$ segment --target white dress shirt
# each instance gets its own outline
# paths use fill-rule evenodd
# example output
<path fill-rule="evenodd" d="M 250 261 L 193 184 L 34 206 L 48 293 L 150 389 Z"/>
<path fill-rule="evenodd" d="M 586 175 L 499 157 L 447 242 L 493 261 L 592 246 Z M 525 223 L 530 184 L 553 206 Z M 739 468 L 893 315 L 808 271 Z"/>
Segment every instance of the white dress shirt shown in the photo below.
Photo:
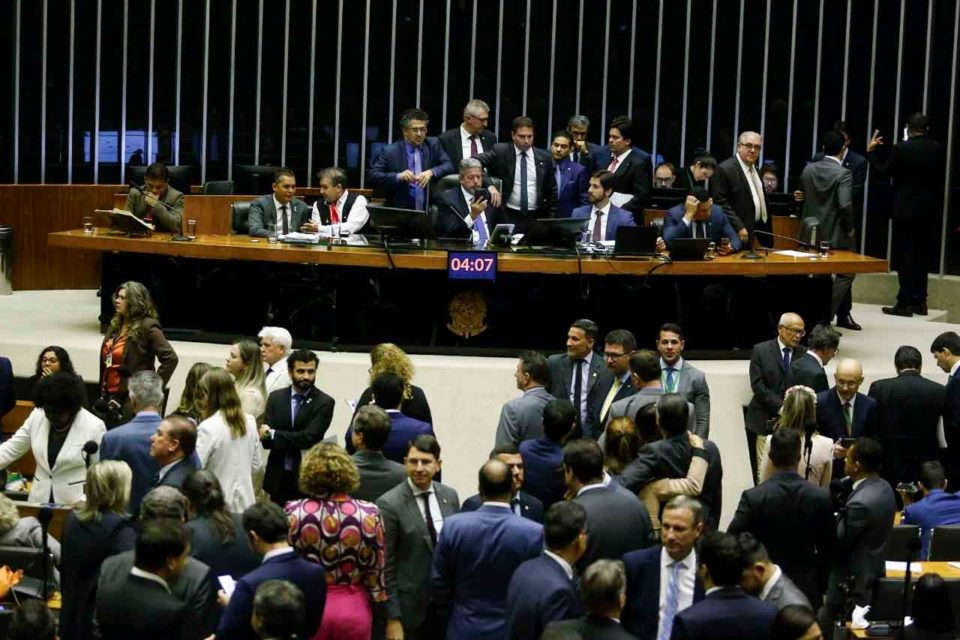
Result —
<path fill-rule="evenodd" d="M 408 485 L 413 493 L 417 507 L 422 517 L 426 520 L 426 513 L 423 500 L 420 496 L 424 494 L 429 494 L 428 500 L 430 507 L 430 513 L 434 526 L 436 532 L 438 537 L 443 526 L 443 518 L 438 500 L 432 484 L 430 489 L 424 490 L 419 488 L 407 477 Z"/>
<path fill-rule="evenodd" d="M 615 173 L 620 167 L 623 163 L 627 156 L 631 153 L 632 149 L 628 148 L 627 150 L 617 156 L 616 157 L 616 166 L 613 172 Z M 610 164 L 613 164 L 612 159 Z M 609 164 L 607 168 L 609 171 Z"/>
<path fill-rule="evenodd" d="M 573 569 L 571 565 L 563 558 L 556 554 L 544 548 L 544 554 L 559 564 L 564 571 L 568 578 L 572 581 L 573 579 Z"/>
<path fill-rule="evenodd" d="M 537 195 L 537 187 L 536 164 L 534 156 L 534 148 L 532 147 L 526 151 L 527 177 L 528 211 L 536 209 L 539 201 Z M 516 157 L 513 187 L 510 197 L 507 202 L 507 207 L 516 210 L 520 210 L 521 206 L 521 163 L 520 150 L 514 145 Z"/>
<path fill-rule="evenodd" d="M 766 601 L 776 582 L 780 579 L 782 572 L 781 568 L 777 565 L 774 565 L 774 573 L 764 586 L 759 595 L 759 600 Z"/>
<path fill-rule="evenodd" d="M 159 584 L 165 589 L 168 594 L 171 593 L 169 585 L 163 578 L 156 574 L 145 571 L 135 566 L 131 568 L 130 574 L 137 577 Z"/>
<path fill-rule="evenodd" d="M 691 606 L 693 602 L 697 565 L 696 551 L 692 549 L 686 557 L 678 561 L 681 565 L 678 576 L 679 582 L 678 587 L 678 597 L 676 614 Z M 662 617 L 665 612 L 668 587 L 674 561 L 665 548 L 661 548 L 660 569 L 659 614 L 658 632 L 656 637 L 659 637 L 659 627 L 662 623 Z"/>
<path fill-rule="evenodd" d="M 160 468 L 157 475 L 157 480 L 158 484 L 161 482 L 172 468 L 184 458 L 178 458 L 178 459 Z"/>
<path fill-rule="evenodd" d="M 276 233 L 283 233 L 283 223 L 281 207 L 286 206 L 287 219 L 288 223 L 288 232 L 295 232 L 300 230 L 298 229 L 294 229 L 292 225 L 292 216 L 293 204 L 292 200 L 285 205 L 281 205 L 274 194 L 273 201 L 276 212 Z"/>
<path fill-rule="evenodd" d="M 471 142 L 470 138 L 471 134 L 466 130 L 462 124 L 459 128 L 460 132 L 462 152 L 462 158 L 468 158 L 472 157 Z M 479 134 L 474 137 L 478 154 L 483 153 L 484 149 L 482 144 L 480 135 Z"/>
<path fill-rule="evenodd" d="M 275 557 L 286 554 L 291 553 L 295 551 L 292 547 L 287 546 L 287 547 L 275 549 L 267 552 L 263 556 L 261 560 L 261 564 Z"/>
<path fill-rule="evenodd" d="M 603 207 L 599 208 L 595 206 L 591 208 L 590 216 L 588 226 L 588 239 L 593 237 L 594 228 L 597 221 L 597 211 L 601 213 L 599 221 L 602 226 L 600 235 L 601 240 L 605 240 L 607 236 L 607 230 L 609 223 L 609 214 L 611 205 L 609 198 Z"/>
<path fill-rule="evenodd" d="M 764 196 L 760 182 L 759 175 L 756 170 L 756 165 L 751 166 L 746 164 L 741 158 L 739 153 L 734 153 L 749 186 L 755 209 L 755 220 L 761 220 L 761 206 Z"/>
<path fill-rule="evenodd" d="M 601 481 L 600 483 L 592 484 L 583 486 L 577 493 L 577 498 L 584 493 L 598 488 L 603 489 L 608 489 L 608 485 L 609 483 Z"/>
<path fill-rule="evenodd" d="M 288 366 L 288 359 L 284 357 L 272 365 L 269 365 L 264 361 L 266 395 L 269 396 L 273 391 L 288 387 L 292 384 L 289 373 Z"/>
<path fill-rule="evenodd" d="M 367 223 L 369 216 L 366 197 L 362 195 L 357 195 L 345 221 L 343 215 L 349 190 L 345 189 L 335 204 L 340 220 L 340 235 L 348 235 L 356 233 Z M 311 215 L 311 223 L 318 225 L 318 232 L 323 235 L 332 235 L 332 225 L 323 225 L 319 209 L 321 204 L 329 209 L 329 205 L 319 200 L 314 203 Z"/>

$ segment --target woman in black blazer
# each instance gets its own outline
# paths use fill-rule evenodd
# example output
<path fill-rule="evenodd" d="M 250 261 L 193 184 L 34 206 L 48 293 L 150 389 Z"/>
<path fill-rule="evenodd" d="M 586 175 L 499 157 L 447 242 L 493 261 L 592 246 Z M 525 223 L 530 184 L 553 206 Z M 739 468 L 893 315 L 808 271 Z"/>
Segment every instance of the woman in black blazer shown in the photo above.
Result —
<path fill-rule="evenodd" d="M 60 615 L 60 639 L 65 640 L 91 640 L 93 615 L 95 610 L 96 590 L 100 565 L 108 557 L 134 548 L 136 535 L 131 519 L 125 512 L 130 498 L 132 472 L 127 463 L 120 461 L 104 461 L 93 465 L 88 469 L 85 486 L 86 502 L 67 516 L 62 542 L 61 579 L 62 607 Z"/>
<path fill-rule="evenodd" d="M 399 347 L 390 343 L 382 343 L 374 346 L 371 352 L 371 367 L 369 371 L 369 384 L 382 373 L 392 373 L 397 375 L 404 381 L 404 393 L 401 412 L 405 415 L 433 425 L 432 417 L 429 405 L 422 389 L 410 383 L 414 373 L 414 367 L 408 355 Z M 357 408 L 371 403 L 373 399 L 372 388 L 368 386 L 361 395 L 357 403 Z M 347 443 L 348 452 L 351 445 Z"/>

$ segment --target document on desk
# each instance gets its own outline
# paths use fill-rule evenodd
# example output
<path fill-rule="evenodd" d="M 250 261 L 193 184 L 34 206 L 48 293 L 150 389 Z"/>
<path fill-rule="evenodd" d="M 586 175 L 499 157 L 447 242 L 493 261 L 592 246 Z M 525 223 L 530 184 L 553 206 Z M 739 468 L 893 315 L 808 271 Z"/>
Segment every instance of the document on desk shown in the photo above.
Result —
<path fill-rule="evenodd" d="M 802 258 L 809 258 L 816 257 L 815 254 L 793 250 L 782 250 L 774 252 L 777 255 L 781 255 L 789 257 Z"/>
<path fill-rule="evenodd" d="M 610 197 L 610 201 L 614 206 L 622 208 L 625 204 L 635 197 L 631 194 L 619 192 L 613 192 Z"/>
<path fill-rule="evenodd" d="M 900 572 L 906 572 L 906 562 L 890 561 L 885 561 L 885 568 L 887 572 L 893 571 Z M 918 562 L 912 562 L 910 566 L 911 572 L 919 576 L 922 572 L 922 565 Z"/>

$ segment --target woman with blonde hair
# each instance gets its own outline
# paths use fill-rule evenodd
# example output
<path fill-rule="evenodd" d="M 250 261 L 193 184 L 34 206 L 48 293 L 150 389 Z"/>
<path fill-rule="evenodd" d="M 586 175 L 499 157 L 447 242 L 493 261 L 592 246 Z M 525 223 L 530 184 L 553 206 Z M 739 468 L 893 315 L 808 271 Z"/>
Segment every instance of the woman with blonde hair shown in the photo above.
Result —
<path fill-rule="evenodd" d="M 0 546 L 42 549 L 42 530 L 40 522 L 33 516 L 21 517 L 15 503 L 5 495 L 0 494 Z M 48 537 L 49 547 L 55 563 L 59 566 L 61 555 L 60 543 L 52 537 Z"/>
<path fill-rule="evenodd" d="M 89 640 L 92 636 L 92 621 L 95 604 L 96 588 L 100 565 L 108 557 L 134 548 L 136 535 L 131 517 L 126 512 L 131 492 L 132 472 L 126 462 L 112 460 L 95 463 L 87 470 L 85 486 L 85 501 L 67 516 L 62 542 L 63 558 L 61 569 L 62 608 L 60 616 L 60 637 L 64 640 Z"/>
<path fill-rule="evenodd" d="M 201 411 L 197 402 L 197 389 L 200 380 L 206 372 L 213 366 L 205 362 L 196 362 L 190 369 L 187 374 L 179 405 L 174 413 L 184 416 L 194 422 L 195 424 L 199 422 Z"/>
<path fill-rule="evenodd" d="M 245 412 L 258 419 L 263 415 L 266 405 L 266 391 L 264 370 L 259 346 L 251 340 L 240 340 L 231 345 L 226 361 L 226 370 L 233 376 L 242 407 Z"/>
<path fill-rule="evenodd" d="M 308 498 L 288 503 L 285 510 L 290 517 L 290 543 L 302 557 L 322 565 L 327 573 L 327 598 L 320 627 L 313 640 L 369 640 L 372 628 L 372 604 L 384 603 L 388 598 L 384 582 L 385 548 L 382 520 L 378 507 L 373 503 L 352 498 L 349 494 L 359 486 L 360 476 L 355 463 L 345 450 L 334 444 L 321 442 L 305 453 L 300 467 L 299 488 Z M 360 412 L 372 409 L 364 406 Z"/>
<path fill-rule="evenodd" d="M 252 476 L 264 466 L 264 458 L 253 416 L 243 411 L 234 381 L 226 369 L 214 366 L 201 378 L 198 390 L 202 421 L 198 426 L 196 449 L 203 468 L 212 472 L 220 482 L 228 510 L 234 513 L 241 513 L 255 502 L 255 497 Z"/>
<path fill-rule="evenodd" d="M 813 484 L 825 488 L 829 488 L 833 468 L 834 448 L 831 438 L 818 434 L 816 419 L 816 394 L 812 388 L 800 384 L 786 390 L 782 407 L 774 429 L 789 429 L 797 433 L 797 437 L 803 440 L 802 456 L 797 471 L 800 475 Z M 769 457 L 769 443 L 767 442 L 763 453 L 760 479 L 761 483 L 769 478 L 775 473 Z"/>
<path fill-rule="evenodd" d="M 403 401 L 401 407 L 401 413 L 409 417 L 428 423 L 433 424 L 430 408 L 424 393 L 422 389 L 411 382 L 414 375 L 414 366 L 408 355 L 397 345 L 390 343 L 382 343 L 374 346 L 370 353 L 371 363 L 368 386 L 361 395 L 357 403 L 357 408 L 370 404 L 373 400 L 372 385 L 374 380 L 383 373 L 392 373 L 400 377 L 404 383 Z"/>

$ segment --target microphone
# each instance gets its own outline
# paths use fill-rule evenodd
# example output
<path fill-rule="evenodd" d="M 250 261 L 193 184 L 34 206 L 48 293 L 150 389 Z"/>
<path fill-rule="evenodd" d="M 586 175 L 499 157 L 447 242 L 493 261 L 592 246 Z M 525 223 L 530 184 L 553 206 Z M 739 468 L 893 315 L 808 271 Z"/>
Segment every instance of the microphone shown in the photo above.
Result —
<path fill-rule="evenodd" d="M 142 194 L 144 194 L 143 189 L 139 186 L 133 181 L 128 181 L 127 185 L 131 189 L 141 193 Z"/>
<path fill-rule="evenodd" d="M 817 248 L 814 244 L 803 241 L 793 237 L 776 234 L 762 230 L 755 230 L 754 234 L 761 234 L 773 238 L 777 238 L 796 243 L 800 247 L 816 251 Z"/>
<path fill-rule="evenodd" d="M 42 532 L 42 569 L 43 573 L 42 586 L 42 598 L 45 603 L 48 598 L 48 583 L 50 571 L 50 557 L 48 543 L 48 528 L 53 516 L 53 509 L 45 506 L 39 509 L 36 517 L 41 526 Z"/>
<path fill-rule="evenodd" d="M 90 465 L 90 457 L 98 452 L 99 446 L 97 442 L 91 440 L 86 442 L 83 446 L 83 452 L 85 465 L 88 469 Z"/>

